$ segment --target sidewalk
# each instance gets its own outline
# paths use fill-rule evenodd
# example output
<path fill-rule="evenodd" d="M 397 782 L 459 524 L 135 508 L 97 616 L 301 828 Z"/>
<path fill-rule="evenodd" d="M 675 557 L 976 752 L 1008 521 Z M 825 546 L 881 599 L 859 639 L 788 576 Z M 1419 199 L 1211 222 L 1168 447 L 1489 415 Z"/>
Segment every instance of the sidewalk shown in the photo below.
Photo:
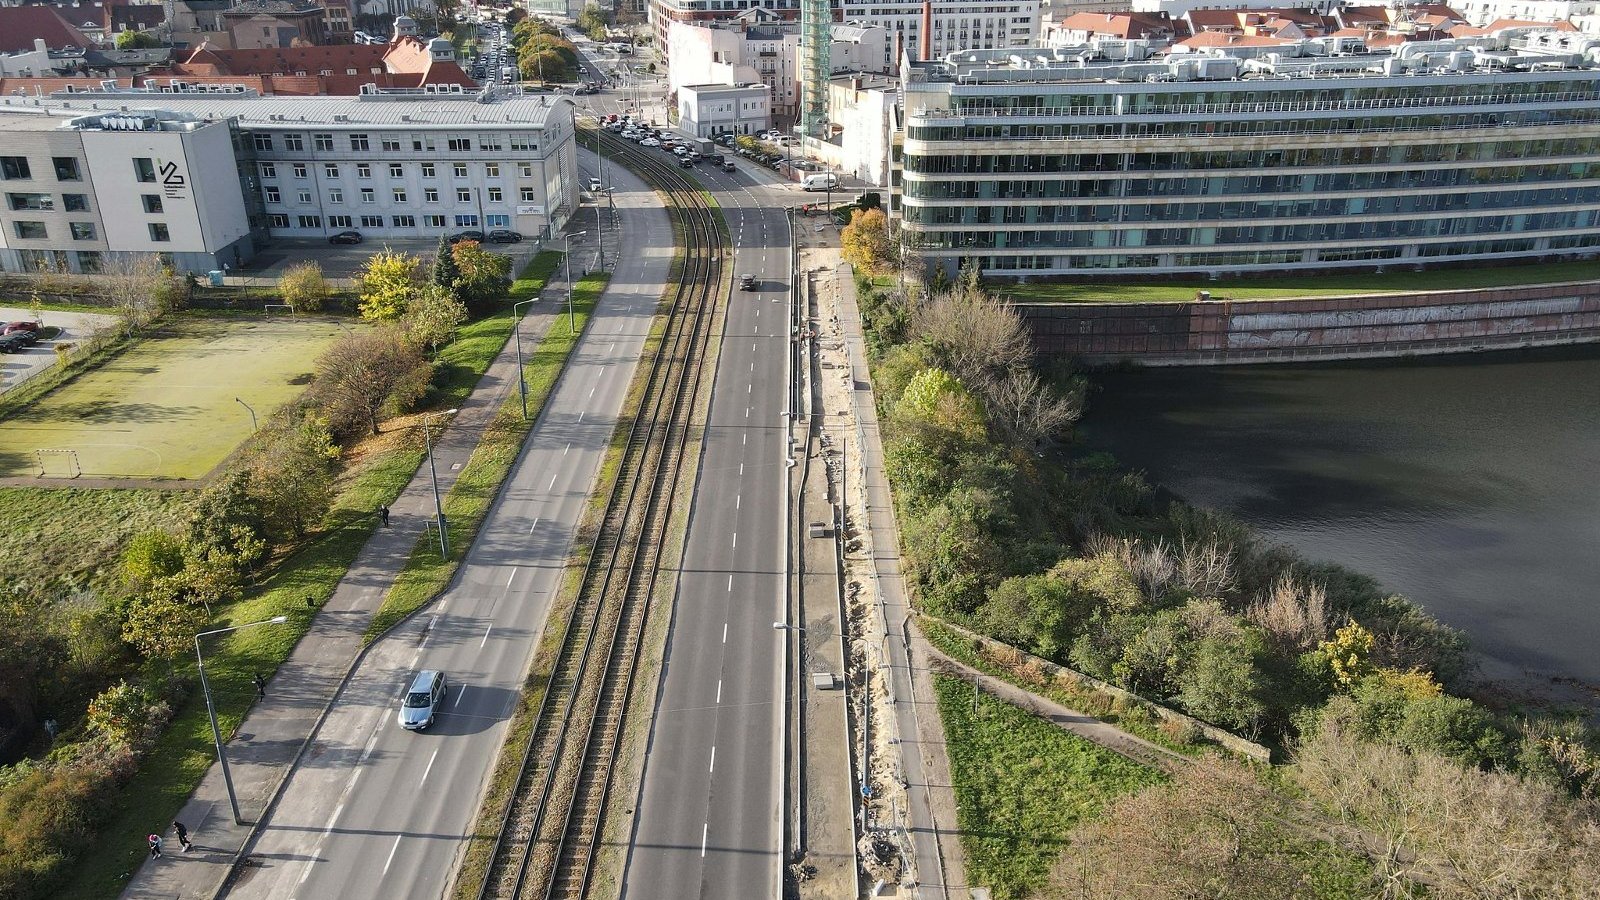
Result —
<path fill-rule="evenodd" d="M 899 533 L 883 462 L 883 452 L 853 278 L 837 250 L 837 230 L 825 226 L 804 237 L 806 266 L 816 270 L 821 297 L 833 301 L 824 307 L 822 329 L 825 335 L 837 334 L 844 342 L 847 359 L 844 375 L 860 442 L 851 474 L 864 473 L 855 489 L 865 498 L 866 520 L 862 536 L 870 548 L 879 617 L 887 637 L 882 644 L 890 671 L 887 698 L 893 709 L 913 857 L 909 862 L 911 897 L 947 899 L 968 897 L 960 845 L 956 837 L 956 808 L 942 728 L 926 657 L 914 636 L 909 599 L 901 569 Z M 829 322 L 826 313 L 830 308 L 836 321 Z"/>
<path fill-rule="evenodd" d="M 165 857 L 142 864 L 121 895 L 128 900 L 214 897 L 221 889 L 255 824 L 272 803 L 311 735 L 361 652 L 363 632 L 435 514 L 429 468 L 424 463 L 391 505 L 391 526 L 375 530 L 292 653 L 266 685 L 265 697 L 254 705 L 227 744 L 230 768 L 245 825 L 234 825 L 220 765 L 213 763 L 177 818 L 189 828 L 195 849 L 184 854 L 169 833 Z M 441 495 L 450 489 L 476 447 L 487 424 L 517 385 L 515 341 L 508 340 L 456 415 L 434 441 L 433 450 Z M 539 341 L 559 311 L 550 303 L 550 311 L 525 317 L 520 324 L 525 349 Z M 564 296 L 564 269 L 558 267 L 541 296 Z M 574 241 L 575 253 L 586 245 Z"/>

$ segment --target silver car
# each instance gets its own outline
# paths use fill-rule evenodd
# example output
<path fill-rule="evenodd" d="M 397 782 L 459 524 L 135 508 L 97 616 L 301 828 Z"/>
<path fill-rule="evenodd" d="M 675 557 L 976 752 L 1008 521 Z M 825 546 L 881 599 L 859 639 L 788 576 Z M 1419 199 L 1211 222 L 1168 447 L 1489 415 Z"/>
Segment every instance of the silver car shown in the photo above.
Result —
<path fill-rule="evenodd" d="M 438 710 L 447 694 L 447 683 L 442 671 L 424 670 L 417 673 L 404 697 L 399 714 L 399 723 L 404 729 L 421 731 L 432 725 Z"/>

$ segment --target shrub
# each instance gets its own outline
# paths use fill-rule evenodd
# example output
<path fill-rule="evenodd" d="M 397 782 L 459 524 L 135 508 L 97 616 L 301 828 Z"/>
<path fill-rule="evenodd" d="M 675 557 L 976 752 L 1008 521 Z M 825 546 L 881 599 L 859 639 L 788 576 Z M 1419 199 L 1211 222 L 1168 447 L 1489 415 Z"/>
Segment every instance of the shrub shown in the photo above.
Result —
<path fill-rule="evenodd" d="M 316 312 L 321 310 L 330 293 L 330 288 L 319 264 L 313 261 L 303 261 L 288 268 L 278 281 L 278 289 L 281 299 L 297 312 Z"/>

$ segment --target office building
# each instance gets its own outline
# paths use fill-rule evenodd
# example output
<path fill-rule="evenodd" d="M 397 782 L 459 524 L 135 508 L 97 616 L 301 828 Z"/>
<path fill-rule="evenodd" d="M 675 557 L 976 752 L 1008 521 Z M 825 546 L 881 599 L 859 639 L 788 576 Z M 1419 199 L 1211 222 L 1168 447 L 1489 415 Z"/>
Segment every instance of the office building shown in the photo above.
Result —
<path fill-rule="evenodd" d="M 1026 52 L 961 52 L 936 62 L 907 65 L 903 181 L 900 211 L 906 248 L 951 271 L 970 257 L 986 274 L 1000 276 L 1206 274 L 1427 267 L 1441 264 L 1591 257 L 1600 249 L 1600 40 L 1551 30 L 1401 44 L 1376 54 L 1334 37 L 1238 53 L 1175 54 L 1153 59 L 1146 43 L 1114 41 Z"/>

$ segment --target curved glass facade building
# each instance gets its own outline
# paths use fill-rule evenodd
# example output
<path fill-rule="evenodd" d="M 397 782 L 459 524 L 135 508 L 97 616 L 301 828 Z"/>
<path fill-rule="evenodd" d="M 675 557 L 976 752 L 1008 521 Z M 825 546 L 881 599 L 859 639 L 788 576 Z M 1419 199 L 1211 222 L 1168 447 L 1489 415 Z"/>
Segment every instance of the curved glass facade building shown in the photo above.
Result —
<path fill-rule="evenodd" d="M 970 257 L 991 277 L 1121 274 L 1236 274 L 1291 270 L 1418 268 L 1453 262 L 1600 256 L 1600 38 L 1553 31 L 1401 45 L 1389 54 L 1345 53 L 1312 41 L 1253 58 L 1188 55 L 1139 60 L 1151 49 L 1130 41 L 1084 48 L 964 52 L 905 67 L 905 127 L 900 211 L 906 250 L 951 270 Z"/>

